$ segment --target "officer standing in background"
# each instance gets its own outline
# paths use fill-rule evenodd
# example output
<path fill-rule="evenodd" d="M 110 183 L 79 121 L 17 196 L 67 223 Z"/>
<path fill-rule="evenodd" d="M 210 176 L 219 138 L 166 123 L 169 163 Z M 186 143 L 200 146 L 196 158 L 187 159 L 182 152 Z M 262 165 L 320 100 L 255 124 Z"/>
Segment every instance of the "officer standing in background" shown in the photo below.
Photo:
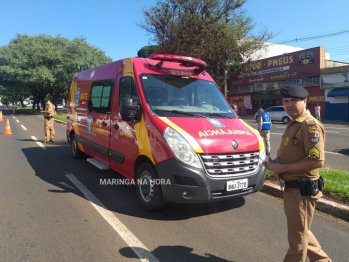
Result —
<path fill-rule="evenodd" d="M 271 120 L 270 116 L 261 108 L 259 108 L 258 111 L 257 111 L 260 117 L 258 119 L 258 130 L 261 136 L 263 137 L 266 150 L 266 154 L 269 156 L 271 151 L 270 142 L 270 132 L 272 123 Z"/>
<path fill-rule="evenodd" d="M 284 210 L 287 220 L 288 236 L 289 248 L 283 262 L 305 261 L 308 255 L 310 262 L 317 261 L 326 262 L 331 260 L 326 253 L 322 250 L 320 244 L 310 230 L 317 201 L 322 197 L 323 180 L 319 173 L 319 169 L 324 165 L 325 155 L 324 151 L 325 139 L 325 132 L 324 127 L 320 121 L 316 120 L 306 108 L 307 98 L 309 94 L 307 90 L 301 86 L 295 85 L 291 86 L 286 86 L 281 89 L 282 102 L 286 112 L 292 117 L 285 130 L 277 154 L 277 158 L 273 161 L 264 161 L 263 165 L 275 174 L 279 174 L 285 185 L 284 194 Z"/>
<path fill-rule="evenodd" d="M 44 99 L 45 106 L 45 110 L 40 112 L 43 114 L 45 120 L 44 124 L 44 128 L 45 138 L 44 142 L 54 142 L 55 140 L 54 120 L 53 116 L 55 115 L 55 106 L 50 102 L 51 101 L 47 98 Z"/>

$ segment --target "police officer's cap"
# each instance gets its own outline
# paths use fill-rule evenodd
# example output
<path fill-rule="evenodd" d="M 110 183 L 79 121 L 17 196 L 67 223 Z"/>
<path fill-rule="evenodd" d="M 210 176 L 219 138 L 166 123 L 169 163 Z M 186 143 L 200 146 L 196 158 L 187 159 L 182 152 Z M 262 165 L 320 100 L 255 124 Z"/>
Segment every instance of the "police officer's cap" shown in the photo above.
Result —
<path fill-rule="evenodd" d="M 281 88 L 281 96 L 284 98 L 297 98 L 304 99 L 308 97 L 309 95 L 308 91 L 303 87 L 299 85 L 288 85 L 290 86 L 285 86 Z"/>
<path fill-rule="evenodd" d="M 43 100 L 45 104 L 50 100 L 47 98 L 46 98 Z"/>

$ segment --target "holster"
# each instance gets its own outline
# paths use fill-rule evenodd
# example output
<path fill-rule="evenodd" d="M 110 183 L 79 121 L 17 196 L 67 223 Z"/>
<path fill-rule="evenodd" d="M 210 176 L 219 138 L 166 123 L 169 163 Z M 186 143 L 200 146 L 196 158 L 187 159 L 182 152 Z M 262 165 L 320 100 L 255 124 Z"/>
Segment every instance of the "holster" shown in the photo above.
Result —
<path fill-rule="evenodd" d="M 320 177 L 322 182 L 321 187 L 321 189 L 320 190 L 319 183 L 320 179 L 318 180 L 311 180 L 308 178 L 303 178 L 298 180 L 299 189 L 302 196 L 314 196 L 318 194 L 319 192 L 323 187 L 323 180 L 321 176 Z"/>

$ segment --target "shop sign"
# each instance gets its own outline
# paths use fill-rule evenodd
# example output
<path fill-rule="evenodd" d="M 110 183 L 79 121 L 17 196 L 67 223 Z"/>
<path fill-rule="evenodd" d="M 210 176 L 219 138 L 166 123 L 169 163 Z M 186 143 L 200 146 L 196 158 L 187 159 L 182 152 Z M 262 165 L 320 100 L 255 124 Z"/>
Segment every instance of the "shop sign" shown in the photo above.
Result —
<path fill-rule="evenodd" d="M 278 88 L 281 88 L 282 86 L 291 85 L 300 85 L 304 87 L 317 86 L 318 86 L 320 81 L 320 77 L 307 77 L 309 78 L 295 79 L 287 80 L 283 81 L 279 81 L 277 82 Z"/>
<path fill-rule="evenodd" d="M 231 94 L 242 93 L 247 93 L 252 92 L 253 88 L 253 85 L 246 85 L 248 86 L 243 86 L 231 87 L 228 89 Z"/>
<path fill-rule="evenodd" d="M 344 88 L 349 87 L 349 72 L 347 73 L 342 73 L 326 75 L 321 76 L 320 88 L 322 89 L 331 88 Z"/>
<path fill-rule="evenodd" d="M 263 83 L 288 80 L 296 78 L 299 79 L 309 78 L 309 76 L 320 75 L 320 63 L 324 61 L 324 48 L 322 46 L 281 55 L 243 64 L 241 73 L 233 76 L 228 80 L 228 87 L 247 85 L 250 85 L 256 83 Z"/>

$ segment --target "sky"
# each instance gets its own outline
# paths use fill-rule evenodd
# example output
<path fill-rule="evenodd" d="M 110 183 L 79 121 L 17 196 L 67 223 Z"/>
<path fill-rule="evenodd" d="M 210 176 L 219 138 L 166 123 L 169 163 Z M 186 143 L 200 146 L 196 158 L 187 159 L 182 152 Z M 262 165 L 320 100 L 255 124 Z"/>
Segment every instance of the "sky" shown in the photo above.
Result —
<path fill-rule="evenodd" d="M 0 0 L 0 46 L 8 45 L 11 39 L 15 38 L 16 34 L 25 34 L 32 36 L 42 34 L 54 36 L 60 35 L 71 40 L 76 37 L 84 37 L 88 43 L 100 49 L 114 61 L 128 57 L 134 57 L 143 46 L 154 44 L 150 42 L 151 36 L 136 24 L 144 21 L 142 7 L 148 8 L 155 5 L 158 0 L 31 0 Z M 349 0 L 248 0 L 243 7 L 256 25 L 252 33 L 256 33 L 265 27 L 276 36 L 269 42 L 276 43 L 298 39 L 298 41 L 284 44 L 296 47 L 309 48 L 323 46 L 332 60 L 349 63 Z M 310 38 L 317 38 L 312 40 L 306 40 Z"/>

